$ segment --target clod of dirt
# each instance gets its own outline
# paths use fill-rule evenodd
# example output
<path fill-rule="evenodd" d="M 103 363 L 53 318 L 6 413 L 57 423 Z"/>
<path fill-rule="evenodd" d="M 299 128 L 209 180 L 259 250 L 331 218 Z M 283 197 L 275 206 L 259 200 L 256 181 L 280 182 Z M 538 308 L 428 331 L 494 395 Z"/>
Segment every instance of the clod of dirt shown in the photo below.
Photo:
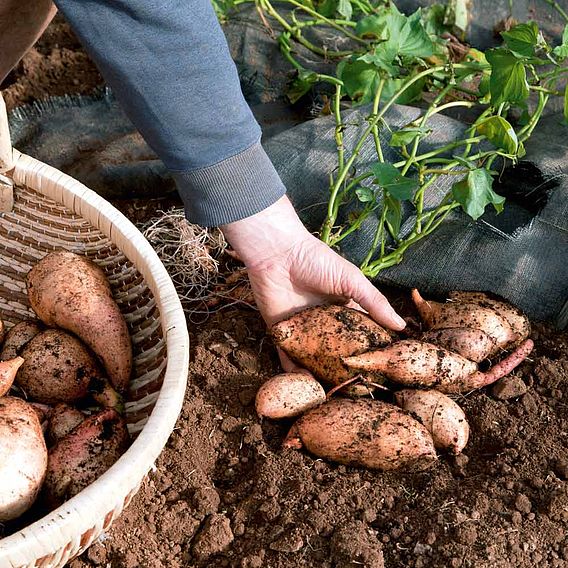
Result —
<path fill-rule="evenodd" d="M 217 491 L 211 487 L 200 487 L 195 492 L 193 496 L 193 505 L 198 515 L 203 517 L 212 514 L 217 513 L 220 503 L 220 497 Z"/>
<path fill-rule="evenodd" d="M 200 561 L 206 560 L 212 556 L 225 550 L 233 542 L 234 537 L 230 527 L 230 521 L 225 515 L 219 514 L 213 514 L 207 519 L 203 528 L 196 538 L 193 547 L 193 555 Z"/>
<path fill-rule="evenodd" d="M 492 393 L 494 397 L 500 400 L 506 400 L 516 398 L 523 395 L 527 392 L 527 387 L 523 380 L 519 377 L 514 375 L 510 375 L 503 378 L 494 385 L 492 389 Z"/>
<path fill-rule="evenodd" d="M 360 520 L 342 525 L 335 530 L 331 540 L 331 552 L 334 565 L 338 568 L 342 568 L 364 566 L 367 568 L 384 568 L 384 560 L 381 545 L 376 538 L 367 530 L 365 525 Z"/>

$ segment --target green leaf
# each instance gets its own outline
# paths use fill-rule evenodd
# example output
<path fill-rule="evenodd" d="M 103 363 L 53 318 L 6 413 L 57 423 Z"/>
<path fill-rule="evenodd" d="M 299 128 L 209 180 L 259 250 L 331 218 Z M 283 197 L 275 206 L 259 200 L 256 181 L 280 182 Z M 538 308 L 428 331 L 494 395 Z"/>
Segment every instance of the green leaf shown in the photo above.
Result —
<path fill-rule="evenodd" d="M 343 81 L 345 90 L 351 99 L 358 104 L 362 104 L 371 102 L 380 82 L 380 75 L 378 69 L 373 65 L 357 60 L 351 62 L 347 61 L 343 61 L 338 64 L 336 73 L 339 79 Z"/>
<path fill-rule="evenodd" d="M 491 143 L 498 148 L 503 150 L 508 154 L 516 154 L 519 146 L 517 136 L 515 130 L 507 120 L 500 116 L 492 116 L 480 123 L 477 127 L 479 133 L 486 136 Z"/>
<path fill-rule="evenodd" d="M 453 28 L 456 28 L 462 32 L 466 31 L 468 24 L 468 0 L 449 0 L 448 3 L 444 20 L 445 25 Z"/>
<path fill-rule="evenodd" d="M 389 163 L 385 163 L 377 162 L 370 167 L 375 177 L 375 182 L 384 189 L 386 193 L 399 200 L 407 200 L 411 199 L 415 190 L 418 186 L 417 181 L 413 179 L 404 177 L 396 167 Z"/>
<path fill-rule="evenodd" d="M 385 218 L 388 229 L 393 239 L 398 240 L 398 233 L 399 235 L 402 219 L 402 209 L 400 200 L 397 199 L 388 193 L 385 193 L 384 200 L 384 207 L 387 207 Z"/>
<path fill-rule="evenodd" d="M 512 104 L 523 102 L 529 97 L 529 87 L 526 76 L 525 65 L 512 54 L 503 49 L 489 49 L 486 53 L 487 59 L 491 66 L 490 89 L 492 105 L 496 106 L 504 102 L 508 102 Z"/>
<path fill-rule="evenodd" d="M 359 201 L 363 203 L 366 203 L 375 201 L 375 193 L 373 189 L 369 187 L 363 186 L 359 186 L 355 191 L 356 194 Z"/>
<path fill-rule="evenodd" d="M 467 176 L 453 185 L 452 190 L 453 197 L 462 207 L 465 212 L 475 220 L 482 216 L 488 204 L 492 204 L 498 213 L 502 212 L 504 206 L 505 198 L 495 193 L 492 188 L 493 179 L 490 173 L 484 168 L 478 168 L 467 173 Z"/>
<path fill-rule="evenodd" d="M 385 15 L 370 15 L 359 19 L 355 28 L 355 32 L 359 37 L 367 39 L 386 40 L 385 30 L 387 23 Z"/>
<path fill-rule="evenodd" d="M 411 143 L 418 137 L 422 138 L 428 135 L 432 131 L 424 128 L 414 127 L 407 127 L 396 131 L 392 133 L 392 135 L 389 144 L 392 147 L 397 147 L 404 146 Z"/>
<path fill-rule="evenodd" d="M 411 84 L 402 94 L 398 96 L 395 102 L 398 104 L 407 104 L 415 101 L 420 98 L 427 82 L 425 77 Z M 381 96 L 381 101 L 385 102 L 395 95 L 408 80 L 410 77 L 403 78 L 395 78 L 389 79 L 385 82 Z"/>
<path fill-rule="evenodd" d="M 424 28 L 428 35 L 437 37 L 441 36 L 444 32 L 450 31 L 447 25 L 445 25 L 446 7 L 441 4 L 434 4 L 422 9 L 421 20 Z"/>
<path fill-rule="evenodd" d="M 350 0 L 339 0 L 337 8 L 337 12 L 346 20 L 350 20 L 352 16 L 353 11 L 352 6 Z"/>
<path fill-rule="evenodd" d="M 408 17 L 400 13 L 393 3 L 383 20 L 379 17 L 373 21 L 369 20 L 362 29 L 368 32 L 373 22 L 376 27 L 374 32 L 379 39 L 385 39 L 370 53 L 360 58 L 367 63 L 371 63 L 388 72 L 391 76 L 395 76 L 393 65 L 395 58 L 402 57 L 418 57 L 422 58 L 431 56 L 434 52 L 434 44 L 426 32 L 420 20 L 421 16 L 420 9 Z"/>
<path fill-rule="evenodd" d="M 501 35 L 511 51 L 523 57 L 530 57 L 534 56 L 536 47 L 539 41 L 539 30 L 537 24 L 533 21 L 520 24 L 508 31 L 502 32 Z"/>
<path fill-rule="evenodd" d="M 553 49 L 553 54 L 562 59 L 568 57 L 568 25 L 566 25 L 564 29 L 562 40 L 562 44 Z"/>
<path fill-rule="evenodd" d="M 286 94 L 291 103 L 295 103 L 303 96 L 310 91 L 312 87 L 317 81 L 317 74 L 311 71 L 303 70 L 298 72 L 298 76 L 294 80 L 288 89 Z"/>
<path fill-rule="evenodd" d="M 323 16 L 329 18 L 333 17 L 337 12 L 338 4 L 338 0 L 325 0 L 322 2 L 316 2 L 316 8 L 318 12 Z"/>

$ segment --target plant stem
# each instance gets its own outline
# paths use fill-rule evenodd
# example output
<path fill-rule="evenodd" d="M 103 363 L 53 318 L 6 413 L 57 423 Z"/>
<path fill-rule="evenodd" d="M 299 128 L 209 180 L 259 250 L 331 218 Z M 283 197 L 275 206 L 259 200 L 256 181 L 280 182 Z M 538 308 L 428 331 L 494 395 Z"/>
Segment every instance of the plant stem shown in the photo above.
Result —
<path fill-rule="evenodd" d="M 338 172 L 341 176 L 344 166 L 343 124 L 340 110 L 341 92 L 341 86 L 336 84 L 336 91 L 333 99 L 334 103 L 333 108 L 336 125 L 335 132 L 335 138 L 338 156 Z"/>
<path fill-rule="evenodd" d="M 384 161 L 378 128 L 378 123 L 375 124 L 372 130 L 372 134 L 374 139 L 376 152 L 379 160 L 382 164 Z M 372 111 L 372 116 L 374 116 L 378 113 L 378 109 L 383 88 L 385 83 L 385 80 L 382 76 L 374 97 Z"/>
<path fill-rule="evenodd" d="M 545 2 L 551 6 L 563 17 L 566 22 L 568 22 L 568 15 L 562 8 L 558 3 L 557 1 L 553 0 L 545 0 Z"/>

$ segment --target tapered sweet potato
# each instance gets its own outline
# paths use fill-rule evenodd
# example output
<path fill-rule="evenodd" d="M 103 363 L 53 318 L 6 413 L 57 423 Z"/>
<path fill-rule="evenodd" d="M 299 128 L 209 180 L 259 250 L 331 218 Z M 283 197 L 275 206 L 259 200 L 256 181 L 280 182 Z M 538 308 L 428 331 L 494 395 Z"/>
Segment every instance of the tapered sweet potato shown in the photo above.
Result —
<path fill-rule="evenodd" d="M 50 450 L 47 470 L 42 492 L 44 501 L 49 507 L 56 507 L 82 490 L 98 478 L 114 464 L 127 448 L 129 438 L 125 423 L 118 413 L 111 409 L 107 409 L 86 419 L 63 438 Z"/>
<path fill-rule="evenodd" d="M 111 288 L 102 270 L 87 258 L 67 251 L 57 251 L 49 254 L 36 264 L 28 274 L 26 281 L 30 305 L 42 321 L 50 326 L 57 326 L 72 332 L 90 347 L 103 363 L 106 373 L 116 390 L 123 392 L 127 389 L 132 369 L 132 350 L 130 338 L 125 320 L 112 296 Z"/>
<path fill-rule="evenodd" d="M 36 335 L 45 329 L 43 325 L 40 321 L 29 320 L 25 320 L 15 325 L 7 332 L 5 340 L 2 346 L 2 350 L 0 354 L 0 360 L 6 360 L 13 359 L 21 354 L 21 352 L 27 343 Z"/>
<path fill-rule="evenodd" d="M 1 397 L 0 402 L 0 522 L 11 520 L 16 518 L 26 511 L 35 501 L 45 476 L 48 458 L 46 446 L 38 417 L 29 404 L 22 400 L 14 397 Z"/>
<path fill-rule="evenodd" d="M 340 306 L 331 305 L 308 308 L 274 325 L 271 330 L 274 342 L 297 363 L 311 372 L 318 379 L 336 386 L 355 375 L 347 368 L 342 364 L 342 357 L 358 354 L 391 343 L 391 337 L 387 331 L 365 314 L 357 310 Z"/>
<path fill-rule="evenodd" d="M 415 416 L 426 428 L 431 434 L 436 448 L 448 451 L 455 455 L 461 453 L 468 442 L 470 429 L 464 413 L 457 403 L 442 393 L 436 390 L 422 390 L 404 389 L 395 393 L 396 402 L 401 408 Z"/>
<path fill-rule="evenodd" d="M 86 415 L 78 409 L 64 403 L 59 403 L 54 406 L 50 415 L 46 433 L 46 437 L 50 444 L 53 445 L 63 438 L 86 419 Z"/>
<path fill-rule="evenodd" d="M 395 406 L 384 402 L 359 399 L 355 400 L 339 398 L 329 401 L 309 411 L 296 421 L 284 445 L 297 448 L 304 446 L 307 450 L 319 457 L 343 464 L 360 466 L 382 470 L 404 469 L 418 471 L 426 469 L 434 464 L 437 459 L 431 435 L 422 424 Z"/>
<path fill-rule="evenodd" d="M 429 331 L 422 335 L 422 340 L 426 342 L 435 344 L 457 353 L 470 360 L 479 363 L 495 352 L 496 343 L 488 334 L 481 330 L 462 327 Z"/>
<path fill-rule="evenodd" d="M 416 306 L 421 318 L 429 329 L 435 330 L 451 328 L 467 328 L 481 330 L 490 336 L 495 343 L 495 347 L 491 355 L 518 342 L 520 335 L 514 332 L 507 320 L 492 309 L 473 303 L 452 302 L 444 303 L 424 300 L 415 288 L 412 292 L 412 298 Z"/>
<path fill-rule="evenodd" d="M 320 383 L 310 375 L 302 373 L 284 373 L 272 377 L 265 382 L 257 392 L 255 406 L 258 415 L 273 419 L 287 418 L 297 416 L 322 403 L 326 400 L 326 394 Z"/>
<path fill-rule="evenodd" d="M 518 336 L 516 341 L 520 342 L 527 338 L 530 334 L 530 322 L 528 318 L 522 311 L 505 300 L 495 295 L 481 292 L 467 291 L 454 291 L 449 294 L 450 300 L 463 303 L 473 303 L 485 308 L 489 308 L 493 310 L 507 321 L 513 331 Z"/>
<path fill-rule="evenodd" d="M 17 373 L 24 361 L 23 357 L 14 357 L 16 358 L 5 361 L 0 361 L 0 396 L 4 396 L 9 391 L 13 384 Z"/>
<path fill-rule="evenodd" d="M 509 373 L 526 358 L 534 346 L 531 339 L 524 341 L 516 350 L 485 373 L 478 371 L 476 364 L 455 353 L 434 345 L 414 340 L 403 340 L 382 349 L 343 359 L 346 365 L 355 369 L 371 373 L 377 373 L 405 386 L 430 387 L 445 393 L 461 393 L 484 387 L 498 380 Z"/>
<path fill-rule="evenodd" d="M 28 342 L 22 351 L 23 363 L 17 374 L 16 383 L 31 400 L 49 404 L 60 402 L 71 402 L 84 398 L 89 394 L 102 405 L 120 408 L 122 403 L 120 396 L 115 392 L 105 379 L 104 374 L 93 354 L 75 337 L 61 329 L 48 329 L 41 332 Z"/>

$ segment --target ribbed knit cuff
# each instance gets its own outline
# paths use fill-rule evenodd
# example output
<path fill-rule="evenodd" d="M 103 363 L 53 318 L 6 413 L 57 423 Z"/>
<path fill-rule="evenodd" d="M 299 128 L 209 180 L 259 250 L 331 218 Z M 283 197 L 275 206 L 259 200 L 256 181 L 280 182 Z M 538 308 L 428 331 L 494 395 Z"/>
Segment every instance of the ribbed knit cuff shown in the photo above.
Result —
<path fill-rule="evenodd" d="M 190 222 L 209 227 L 227 224 L 253 215 L 269 207 L 285 194 L 285 188 L 272 163 L 259 142 L 257 142 L 242 152 L 214 165 L 187 172 L 172 171 L 185 206 L 186 216 Z"/>

